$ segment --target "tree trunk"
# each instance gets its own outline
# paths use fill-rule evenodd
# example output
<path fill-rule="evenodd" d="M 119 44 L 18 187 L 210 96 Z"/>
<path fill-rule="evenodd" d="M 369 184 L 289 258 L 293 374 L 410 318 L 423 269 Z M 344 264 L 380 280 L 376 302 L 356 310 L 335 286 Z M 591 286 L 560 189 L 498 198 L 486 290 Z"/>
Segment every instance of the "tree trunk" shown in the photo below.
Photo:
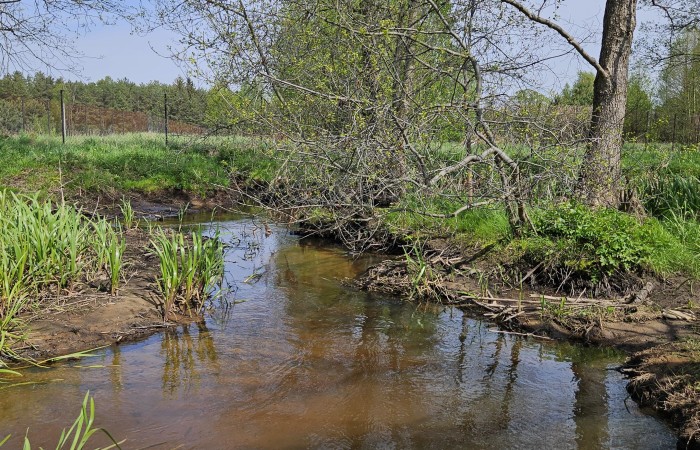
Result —
<path fill-rule="evenodd" d="M 589 145 L 585 153 L 578 184 L 579 197 L 588 205 L 596 207 L 602 206 L 617 207 L 619 203 L 619 192 L 621 180 L 620 155 L 627 94 L 629 61 L 632 47 L 633 34 L 636 23 L 636 0 L 607 0 L 605 10 L 600 60 L 600 65 L 605 71 L 598 71 L 595 79 L 594 90 L 593 109 L 589 139 Z"/>
<path fill-rule="evenodd" d="M 392 93 L 392 104 L 395 120 L 400 128 L 405 130 L 408 126 L 409 119 L 408 115 L 410 98 L 413 94 L 414 86 L 414 67 L 415 57 L 413 53 L 412 43 L 409 39 L 402 37 L 397 37 L 394 52 L 392 70 L 394 74 Z M 394 149 L 391 164 L 394 178 L 403 178 L 407 170 L 406 151 L 402 132 L 397 130 L 395 133 L 397 145 Z M 409 0 L 405 2 L 399 2 L 398 9 L 397 26 L 408 29 L 415 26 L 414 21 L 417 16 L 418 0 Z"/>

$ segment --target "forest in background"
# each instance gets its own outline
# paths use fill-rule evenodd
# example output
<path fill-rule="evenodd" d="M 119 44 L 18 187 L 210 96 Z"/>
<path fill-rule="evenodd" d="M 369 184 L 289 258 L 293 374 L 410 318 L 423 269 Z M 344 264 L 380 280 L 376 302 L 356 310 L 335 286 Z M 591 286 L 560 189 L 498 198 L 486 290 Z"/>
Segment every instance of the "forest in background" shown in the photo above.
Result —
<path fill-rule="evenodd" d="M 0 78 L 0 130 L 6 133 L 28 132 L 45 133 L 47 129 L 47 108 L 50 113 L 51 133 L 60 131 L 60 90 L 64 90 L 65 101 L 69 108 L 69 123 L 73 112 L 75 124 L 70 131 L 74 134 L 106 134 L 139 131 L 163 131 L 164 96 L 167 95 L 169 119 L 182 123 L 182 133 L 200 134 L 206 130 L 216 132 L 265 135 L 271 132 L 263 121 L 259 121 L 272 98 L 257 86 L 229 87 L 223 81 L 210 88 L 196 87 L 191 79 L 179 77 L 170 84 L 154 81 L 142 85 L 125 79 L 104 78 L 95 82 L 72 81 L 38 72 L 28 76 L 16 70 Z M 638 64 L 630 78 L 624 127 L 624 139 L 629 142 L 673 142 L 685 144 L 700 143 L 700 32 L 693 30 L 676 39 L 670 51 L 682 57 L 668 58 L 657 75 Z M 528 116 L 558 127 L 575 129 L 577 134 L 584 132 L 590 118 L 595 76 L 592 72 L 580 71 L 576 80 L 558 92 L 542 93 L 529 89 L 519 90 L 490 110 L 491 118 Z M 445 123 L 440 133 L 444 139 L 459 141 L 462 130 Z M 116 116 L 114 125 L 104 119 L 111 115 Z M 121 113 L 143 113 L 135 118 Z M 134 125 L 118 125 L 120 120 Z M 513 128 L 500 131 L 512 133 Z"/>

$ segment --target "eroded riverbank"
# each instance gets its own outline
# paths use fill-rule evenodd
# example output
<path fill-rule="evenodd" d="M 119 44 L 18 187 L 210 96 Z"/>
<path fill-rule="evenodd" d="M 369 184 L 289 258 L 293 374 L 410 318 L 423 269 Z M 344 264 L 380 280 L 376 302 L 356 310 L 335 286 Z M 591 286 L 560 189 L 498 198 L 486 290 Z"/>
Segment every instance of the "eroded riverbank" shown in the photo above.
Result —
<path fill-rule="evenodd" d="M 502 332 L 617 349 L 631 355 L 622 371 L 633 379 L 627 387 L 633 399 L 663 414 L 680 432 L 679 448 L 700 448 L 700 398 L 696 386 L 700 381 L 697 306 L 700 299 L 693 289 L 693 281 L 683 278 L 651 278 L 639 283 L 645 288 L 617 298 L 587 298 L 582 295 L 571 297 L 550 286 L 534 283 L 530 280 L 513 280 L 512 275 L 477 251 L 476 256 L 460 250 L 444 239 L 425 246 L 419 264 L 414 257 L 397 258 L 384 261 L 370 268 L 355 284 L 366 290 L 461 308 L 498 326 Z M 536 269 L 525 275 L 530 277 Z"/>

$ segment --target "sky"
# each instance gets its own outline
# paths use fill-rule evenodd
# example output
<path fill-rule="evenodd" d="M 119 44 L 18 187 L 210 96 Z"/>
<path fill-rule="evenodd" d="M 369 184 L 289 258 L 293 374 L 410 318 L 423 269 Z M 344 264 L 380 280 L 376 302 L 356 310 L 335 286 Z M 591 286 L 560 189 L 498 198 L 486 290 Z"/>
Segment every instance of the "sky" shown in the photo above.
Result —
<path fill-rule="evenodd" d="M 154 80 L 166 83 L 172 82 L 178 76 L 187 76 L 186 69 L 181 68 L 168 58 L 168 46 L 176 44 L 177 36 L 172 32 L 161 29 L 146 35 L 133 34 L 129 25 L 123 23 L 116 25 L 98 25 L 76 42 L 76 50 L 90 56 L 82 61 L 81 78 L 85 81 L 96 81 L 107 76 L 117 79 L 125 78 L 138 83 L 147 83 Z M 600 41 L 605 0 L 564 0 L 556 12 L 556 21 L 584 41 L 584 46 L 589 53 L 597 57 L 600 49 Z M 558 91 L 567 83 L 573 83 L 579 70 L 591 70 L 586 62 L 576 55 L 553 61 L 551 72 L 542 74 L 542 85 L 545 90 Z M 641 11 L 638 23 L 651 18 L 652 13 Z M 71 74 L 56 74 L 71 79 L 80 78 Z M 558 36 L 551 33 L 552 39 L 562 39 Z"/>
<path fill-rule="evenodd" d="M 172 82 L 179 76 L 185 77 L 187 72 L 174 63 L 168 56 L 169 52 L 168 47 L 177 42 L 177 36 L 173 33 L 166 30 L 160 29 L 145 35 L 139 35 L 132 32 L 130 25 L 122 23 L 117 25 L 106 25 L 96 26 L 76 42 L 76 50 L 88 57 L 80 61 L 83 68 L 79 70 L 84 81 L 96 81 L 107 76 L 117 79 L 125 78 L 137 83 L 147 83 L 151 81 L 158 81 L 166 83 Z M 75 75 L 67 75 L 66 78 L 77 79 Z"/>

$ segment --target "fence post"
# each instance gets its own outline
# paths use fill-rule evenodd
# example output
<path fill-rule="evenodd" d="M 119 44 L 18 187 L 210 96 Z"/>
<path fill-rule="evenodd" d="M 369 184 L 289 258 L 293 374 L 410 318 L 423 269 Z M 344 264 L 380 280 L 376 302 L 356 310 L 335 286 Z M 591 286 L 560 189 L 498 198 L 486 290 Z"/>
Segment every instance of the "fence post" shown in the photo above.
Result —
<path fill-rule="evenodd" d="M 51 135 L 51 120 L 50 113 L 51 99 L 49 98 L 47 98 L 47 134 L 50 135 Z"/>
<path fill-rule="evenodd" d="M 164 126 L 165 138 L 165 142 L 166 148 L 168 145 L 168 108 L 167 97 L 167 93 L 164 93 Z"/>
<path fill-rule="evenodd" d="M 673 118 L 672 137 L 672 149 L 671 147 L 672 152 L 673 152 L 675 148 L 676 132 L 676 114 L 674 114 Z"/>
<path fill-rule="evenodd" d="M 62 88 L 60 91 L 61 114 L 61 127 L 62 139 L 62 143 L 65 144 L 66 136 L 66 121 L 65 112 L 64 95 L 64 91 Z"/>
<path fill-rule="evenodd" d="M 21 99 L 22 119 L 22 132 L 25 133 L 26 133 L 26 123 L 25 104 L 25 99 L 23 96 Z"/>

